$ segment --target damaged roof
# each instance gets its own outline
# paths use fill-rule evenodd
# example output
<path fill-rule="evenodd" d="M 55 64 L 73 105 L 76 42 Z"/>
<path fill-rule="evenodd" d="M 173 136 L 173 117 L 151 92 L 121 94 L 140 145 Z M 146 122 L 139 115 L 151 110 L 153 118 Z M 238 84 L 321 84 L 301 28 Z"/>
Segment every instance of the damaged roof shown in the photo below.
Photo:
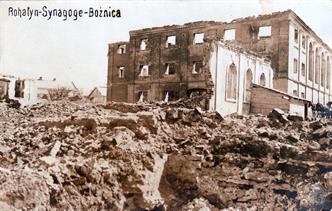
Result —
<path fill-rule="evenodd" d="M 222 25 L 233 24 L 254 21 L 260 21 L 269 19 L 273 18 L 284 17 L 293 18 L 305 28 L 313 36 L 325 47 L 332 53 L 332 49 L 307 25 L 295 12 L 290 9 L 289 10 L 276 12 L 269 14 L 254 16 L 249 16 L 241 18 L 233 19 L 233 20 L 229 22 L 215 21 L 203 21 L 189 22 L 182 25 L 167 25 L 158 27 L 144 28 L 143 29 L 133 30 L 129 32 L 130 36 L 140 33 L 149 31 L 152 32 L 157 32 L 166 30 L 171 29 L 177 29 L 195 27 L 219 26 Z"/>
<path fill-rule="evenodd" d="M 131 36 L 131 34 L 135 34 L 141 32 L 148 31 L 152 31 L 163 30 L 172 28 L 176 29 L 181 28 L 185 28 L 194 26 L 195 27 L 204 26 L 208 26 L 225 25 L 233 23 L 238 23 L 256 20 L 262 20 L 267 19 L 288 15 L 293 12 L 294 13 L 292 10 L 287 10 L 285 11 L 279 12 L 275 12 L 271 14 L 254 16 L 250 16 L 242 18 L 233 19 L 233 20 L 229 22 L 217 21 L 198 21 L 185 23 L 182 25 L 168 25 L 157 27 L 145 28 L 136 30 L 132 30 L 129 32 Z"/>

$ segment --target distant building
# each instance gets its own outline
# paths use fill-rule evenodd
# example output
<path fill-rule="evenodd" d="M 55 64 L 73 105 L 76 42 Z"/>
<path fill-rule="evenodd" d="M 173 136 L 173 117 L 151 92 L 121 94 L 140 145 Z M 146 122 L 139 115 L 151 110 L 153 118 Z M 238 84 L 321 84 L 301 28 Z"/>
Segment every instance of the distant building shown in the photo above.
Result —
<path fill-rule="evenodd" d="M 10 81 L 6 79 L 2 78 L 0 78 L 0 100 L 2 100 L 8 98 L 8 94 L 9 84 Z"/>
<path fill-rule="evenodd" d="M 91 102 L 96 103 L 102 103 L 100 104 L 106 103 L 107 88 L 105 87 L 95 87 L 90 93 L 88 96 L 88 98 Z"/>
<path fill-rule="evenodd" d="M 32 104 L 42 100 L 51 100 L 58 99 L 62 97 L 72 97 L 80 95 L 80 92 L 73 82 L 65 82 L 59 81 L 55 79 L 51 80 L 45 80 L 41 78 L 37 79 L 22 79 L 11 76 L 5 76 L 3 77 L 10 81 L 9 83 L 8 98 L 13 99 L 19 100 L 21 104 L 25 105 L 26 104 Z"/>
<path fill-rule="evenodd" d="M 149 28 L 131 31 L 129 42 L 120 42 L 109 44 L 108 81 L 107 101 L 134 102 L 145 100 L 170 100 L 192 95 L 192 91 L 207 92 L 213 92 L 222 102 L 219 108 L 232 107 L 228 112 L 234 111 L 241 112 L 248 110 L 245 100 L 246 88 L 250 92 L 251 88 L 245 86 L 245 82 L 249 81 L 243 71 L 248 69 L 252 71 L 252 82 L 259 84 L 265 79 L 265 87 L 277 89 L 283 93 L 308 100 L 312 102 L 325 104 L 332 100 L 331 83 L 331 65 L 332 51 L 330 47 L 320 39 L 312 29 L 308 26 L 291 10 L 270 14 L 236 19 L 230 22 L 205 21 L 160 27 Z M 265 74 L 261 77 L 262 72 L 256 64 L 260 65 L 263 58 L 270 61 L 270 65 L 273 70 L 273 74 Z M 210 109 L 218 110 L 218 100 L 211 98 L 216 103 L 210 103 Z M 222 50 L 217 60 L 213 58 L 218 48 Z M 214 74 L 219 74 L 220 79 L 215 81 Z M 231 46 L 237 46 L 228 51 L 223 51 Z M 235 78 L 229 76 L 234 74 L 238 80 L 235 84 Z M 229 100 L 228 96 L 232 96 L 233 100 Z M 215 73 L 213 69 L 218 69 Z M 219 80 L 223 81 L 220 85 Z"/>

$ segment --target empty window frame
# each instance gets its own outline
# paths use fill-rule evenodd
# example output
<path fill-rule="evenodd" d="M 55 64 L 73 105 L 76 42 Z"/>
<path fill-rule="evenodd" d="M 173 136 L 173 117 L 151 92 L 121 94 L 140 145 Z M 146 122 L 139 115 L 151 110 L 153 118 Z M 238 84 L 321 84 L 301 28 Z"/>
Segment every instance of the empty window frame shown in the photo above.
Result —
<path fill-rule="evenodd" d="M 295 59 L 293 61 L 293 73 L 295 73 L 295 75 L 298 71 L 298 61 L 299 60 Z"/>
<path fill-rule="evenodd" d="M 224 31 L 224 40 L 235 40 L 235 34 L 236 30 L 234 29 L 228 29 Z"/>
<path fill-rule="evenodd" d="M 144 38 L 146 39 L 141 39 L 140 44 L 139 48 L 140 46 L 140 50 L 146 50 L 147 48 L 148 43 L 148 39 Z"/>
<path fill-rule="evenodd" d="M 248 69 L 246 73 L 245 82 L 245 93 L 244 102 L 245 102 L 249 103 L 251 98 L 251 91 L 252 87 L 253 75 L 251 69 Z"/>
<path fill-rule="evenodd" d="M 301 75 L 304 76 L 305 76 L 306 72 L 305 68 L 305 64 L 303 63 L 301 63 Z"/>
<path fill-rule="evenodd" d="M 236 100 L 237 81 L 237 70 L 235 64 L 231 64 L 228 71 L 227 77 L 226 94 L 226 98 L 229 99 Z"/>
<path fill-rule="evenodd" d="M 174 75 L 176 71 L 176 67 L 174 63 L 166 63 L 165 66 L 165 73 L 163 74 L 168 75 Z"/>
<path fill-rule="evenodd" d="M 144 77 L 149 76 L 149 65 L 140 65 L 140 71 L 139 76 L 140 76 Z"/>
<path fill-rule="evenodd" d="M 266 38 L 271 37 L 271 26 L 261 26 L 260 28 L 259 26 L 259 30 L 258 37 L 261 38 Z"/>
<path fill-rule="evenodd" d="M 117 54 L 125 54 L 126 52 L 126 45 L 124 44 L 120 45 L 119 45 L 117 49 Z"/>
<path fill-rule="evenodd" d="M 305 36 L 302 36 L 301 41 L 303 50 L 304 49 L 306 48 L 306 41 Z"/>
<path fill-rule="evenodd" d="M 202 61 L 193 61 L 192 75 L 193 74 L 198 74 L 202 71 L 203 65 Z"/>
<path fill-rule="evenodd" d="M 176 44 L 176 36 L 174 35 L 170 36 L 167 36 L 166 39 L 166 46 L 164 47 L 168 48 L 172 46 L 175 46 Z"/>
<path fill-rule="evenodd" d="M 120 78 L 124 78 L 124 74 L 125 68 L 126 67 L 120 66 L 118 68 L 118 77 Z"/>
<path fill-rule="evenodd" d="M 194 33 L 194 42 L 193 40 L 194 44 L 202 44 L 204 41 L 204 33 Z"/>
<path fill-rule="evenodd" d="M 137 102 L 142 102 L 147 101 L 148 97 L 148 91 L 139 91 L 137 95 Z"/>
<path fill-rule="evenodd" d="M 262 73 L 260 77 L 259 84 L 262 86 L 266 86 L 266 78 L 264 73 Z"/>
<path fill-rule="evenodd" d="M 15 83 L 15 93 L 14 97 L 19 98 L 24 98 L 24 97 L 25 81 L 23 80 L 16 80 Z"/>
<path fill-rule="evenodd" d="M 298 29 L 294 29 L 294 40 L 297 44 L 298 42 L 298 35 L 299 37 Z"/>
<path fill-rule="evenodd" d="M 172 90 L 166 90 L 164 93 L 164 100 L 163 98 L 164 102 L 166 102 L 172 101 L 176 100 L 175 92 Z"/>
<path fill-rule="evenodd" d="M 206 94 L 207 92 L 207 90 L 205 89 L 198 89 L 200 88 L 196 89 L 195 88 L 193 89 L 189 89 L 187 92 L 187 96 L 191 98 L 194 97 Z"/>
<path fill-rule="evenodd" d="M 310 43 L 309 46 L 309 67 L 308 65 L 309 70 L 308 74 L 309 76 L 309 80 L 312 81 L 313 81 L 314 73 L 314 53 L 312 43 Z"/>

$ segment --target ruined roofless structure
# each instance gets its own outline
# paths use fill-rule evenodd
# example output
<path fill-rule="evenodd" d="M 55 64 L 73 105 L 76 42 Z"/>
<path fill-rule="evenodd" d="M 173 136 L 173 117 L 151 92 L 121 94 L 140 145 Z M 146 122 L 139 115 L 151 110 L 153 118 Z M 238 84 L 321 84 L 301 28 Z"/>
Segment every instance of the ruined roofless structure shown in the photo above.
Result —
<path fill-rule="evenodd" d="M 292 10 L 265 15 L 236 19 L 227 23 L 223 22 L 205 21 L 176 25 L 130 31 L 130 42 L 120 42 L 109 44 L 108 83 L 107 101 L 130 102 L 136 102 L 142 99 L 147 100 L 164 100 L 168 93 L 168 99 L 176 99 L 196 93 L 213 91 L 213 83 L 210 70 L 211 43 L 218 41 L 238 52 L 255 57 L 255 61 L 260 58 L 270 59 L 270 63 L 273 70 L 273 88 L 293 96 L 309 100 L 315 103 L 319 102 L 325 104 L 331 100 L 331 48 L 320 39 L 310 27 L 305 24 Z M 260 76 L 255 75 L 258 70 L 254 70 L 252 82 L 260 84 Z M 236 92 L 246 92 L 245 88 L 236 87 Z M 249 61 L 245 65 L 242 61 L 242 66 L 250 66 Z M 226 78 L 230 67 L 230 63 L 225 76 Z M 227 83 L 224 91 L 227 92 Z M 261 60 L 256 64 L 262 64 Z M 195 68 L 200 70 L 195 72 Z"/>

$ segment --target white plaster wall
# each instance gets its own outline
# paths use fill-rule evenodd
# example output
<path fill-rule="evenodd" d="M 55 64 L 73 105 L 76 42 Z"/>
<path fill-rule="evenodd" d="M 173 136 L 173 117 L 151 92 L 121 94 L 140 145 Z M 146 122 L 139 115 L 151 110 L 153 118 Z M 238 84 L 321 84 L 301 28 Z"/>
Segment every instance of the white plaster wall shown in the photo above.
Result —
<path fill-rule="evenodd" d="M 8 78 L 6 79 L 10 80 L 9 86 L 8 95 L 10 99 L 14 99 L 15 93 L 15 80 L 17 79 L 12 78 Z"/>
<path fill-rule="evenodd" d="M 302 94 L 300 93 L 304 93 L 304 97 L 306 93 L 305 92 L 305 87 L 303 85 L 299 85 L 299 97 L 302 97 Z"/>
<path fill-rule="evenodd" d="M 299 39 L 299 58 L 300 56 L 299 65 L 299 70 L 300 80 L 302 83 L 306 83 L 307 69 L 307 56 L 306 58 L 307 52 L 307 43 L 305 38 L 306 36 L 305 32 L 301 31 L 300 30 Z M 303 77 L 302 72 L 302 62 L 305 66 L 305 74 Z M 303 49 L 302 42 L 302 41 L 306 42 L 305 43 L 305 47 Z M 303 35 L 304 37 L 304 41 L 303 39 Z"/>
<path fill-rule="evenodd" d="M 308 64 L 309 58 L 309 43 L 313 44 L 314 57 L 313 59 L 314 65 L 314 70 L 313 77 L 315 76 L 316 66 L 315 62 L 316 54 L 316 48 L 319 48 L 318 54 L 321 56 L 322 51 L 326 53 L 327 56 L 330 55 L 326 48 L 319 44 L 319 41 L 307 34 L 303 31 L 301 31 L 301 27 L 298 27 L 293 23 L 290 23 L 289 28 L 289 45 L 288 68 L 288 78 L 308 85 L 309 87 L 304 88 L 306 91 L 306 99 L 311 100 L 315 103 L 317 103 L 319 98 L 319 103 L 327 103 L 330 98 L 329 96 L 330 90 L 325 88 L 319 84 L 316 84 L 314 78 L 313 78 L 313 82 L 309 80 L 309 72 L 308 74 L 309 68 Z M 303 90 L 302 86 L 298 83 L 295 83 L 290 80 L 288 82 L 288 93 L 293 95 L 293 90 L 298 90 L 298 96 L 301 96 L 301 93 Z M 298 43 L 295 42 L 294 37 L 294 28 L 298 28 L 299 32 L 299 39 Z M 293 61 L 295 57 L 298 61 L 298 71 L 296 75 L 294 72 Z M 305 48 L 302 48 L 302 35 L 308 38 L 307 39 Z M 304 78 L 301 73 L 301 69 L 302 63 L 304 63 L 306 73 Z M 316 91 L 311 88 L 319 89 L 320 91 L 319 96 L 317 91 Z M 331 86 L 332 84 L 332 77 L 326 80 L 331 80 Z M 321 57 L 320 59 L 320 69 L 321 67 Z"/>
<path fill-rule="evenodd" d="M 311 87 L 315 86 L 314 85 L 314 70 L 313 73 L 313 79 L 311 80 L 309 80 L 309 44 L 312 43 L 313 48 L 313 52 L 315 52 L 314 49 L 315 51 L 314 44 L 314 39 L 310 37 L 309 37 L 307 41 L 307 52 L 306 50 L 307 54 L 307 68 L 306 66 L 307 72 L 307 84 Z M 315 53 L 313 56 L 313 69 L 315 66 Z"/>
<path fill-rule="evenodd" d="M 324 103 L 326 104 L 327 103 L 329 99 L 328 100 L 328 95 L 326 94 L 324 94 Z"/>
<path fill-rule="evenodd" d="M 319 101 L 322 105 L 324 101 L 324 94 L 321 92 L 319 92 Z"/>
<path fill-rule="evenodd" d="M 10 78 L 9 89 L 9 98 L 11 99 L 18 100 L 23 106 L 25 105 L 32 104 L 38 102 L 37 93 L 37 85 L 36 80 L 26 79 L 24 81 L 24 97 L 22 98 L 16 98 L 15 95 L 15 84 L 16 80 L 19 80 L 16 78 Z"/>
<path fill-rule="evenodd" d="M 288 94 L 293 95 L 293 90 L 298 90 L 298 86 L 297 83 L 292 82 L 294 81 L 289 81 L 288 84 Z"/>
<path fill-rule="evenodd" d="M 260 74 L 264 73 L 266 78 L 266 87 L 272 88 L 273 72 L 272 68 L 270 67 L 270 63 L 266 62 L 262 59 L 245 53 L 241 53 L 235 50 L 229 48 L 218 42 L 220 44 L 213 44 L 213 50 L 211 53 L 210 61 L 209 62 L 212 79 L 214 83 L 214 93 L 210 101 L 210 109 L 218 111 L 222 115 L 228 115 L 233 113 L 237 113 L 241 114 L 243 109 L 243 104 L 245 92 L 245 78 L 247 70 L 251 69 L 253 76 L 253 83 L 259 83 Z M 236 65 L 238 78 L 237 83 L 237 96 L 236 100 L 226 99 L 227 72 L 229 67 L 233 63 Z"/>
<path fill-rule="evenodd" d="M 222 115 L 226 115 L 237 112 L 237 105 L 238 99 L 234 102 L 226 101 L 226 86 L 227 70 L 229 66 L 233 61 L 237 68 L 238 73 L 239 75 L 238 63 L 239 59 L 238 55 L 234 52 L 232 52 L 223 47 L 219 45 L 213 45 L 213 50 L 212 55 L 210 61 L 210 69 L 212 76 L 214 84 L 215 92 L 211 99 L 210 104 L 212 108 Z"/>
<path fill-rule="evenodd" d="M 216 79 L 218 84 L 217 95 L 217 99 L 216 97 L 217 103 L 216 110 L 222 115 L 227 115 L 229 114 L 238 112 L 237 108 L 237 104 L 239 100 L 237 95 L 237 97 L 236 101 L 232 101 L 226 100 L 227 71 L 230 65 L 234 62 L 237 68 L 237 73 L 239 78 L 239 57 L 236 53 L 229 50 L 225 48 L 221 48 L 219 45 L 218 50 L 219 54 L 218 57 L 218 61 L 217 72 L 217 77 Z"/>
<path fill-rule="evenodd" d="M 318 91 L 314 90 L 313 91 L 313 102 L 314 104 L 318 103 Z"/>
<path fill-rule="evenodd" d="M 312 88 L 308 87 L 306 87 L 306 99 L 310 101 L 312 101 Z"/>
<path fill-rule="evenodd" d="M 38 100 L 37 95 L 37 85 L 35 80 L 25 80 L 25 88 L 24 93 L 25 91 L 24 99 L 25 101 L 30 102 L 36 102 Z"/>
<path fill-rule="evenodd" d="M 292 113 L 300 115 L 304 117 L 304 106 L 294 104 L 290 104 L 289 107 L 289 112 Z"/>

